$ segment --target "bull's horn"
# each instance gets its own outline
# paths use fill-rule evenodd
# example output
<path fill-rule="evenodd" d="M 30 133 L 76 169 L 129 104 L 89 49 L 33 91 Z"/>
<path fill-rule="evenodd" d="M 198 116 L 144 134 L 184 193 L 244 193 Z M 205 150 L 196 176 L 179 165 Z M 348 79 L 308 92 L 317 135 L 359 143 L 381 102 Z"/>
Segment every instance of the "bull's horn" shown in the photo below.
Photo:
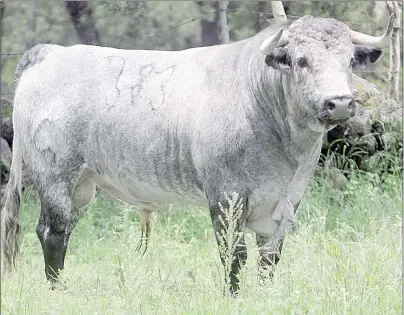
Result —
<path fill-rule="evenodd" d="M 356 44 L 366 44 L 376 46 L 384 43 L 385 40 L 390 37 L 391 34 L 393 29 L 394 24 L 394 20 L 393 15 L 390 15 L 387 28 L 383 35 L 377 37 L 358 32 L 351 30 L 351 38 L 353 43 Z"/>
<path fill-rule="evenodd" d="M 289 34 L 288 30 L 283 30 L 282 28 L 279 32 L 265 40 L 261 45 L 260 47 L 260 51 L 263 55 L 267 55 L 271 54 L 276 47 L 284 45 L 288 43 L 288 34 Z"/>

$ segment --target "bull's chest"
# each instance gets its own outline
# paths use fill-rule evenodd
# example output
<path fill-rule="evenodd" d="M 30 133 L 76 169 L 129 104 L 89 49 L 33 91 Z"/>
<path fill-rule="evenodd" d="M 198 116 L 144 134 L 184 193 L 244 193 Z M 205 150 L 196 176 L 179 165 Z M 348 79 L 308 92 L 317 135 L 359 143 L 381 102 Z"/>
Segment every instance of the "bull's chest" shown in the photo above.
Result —
<path fill-rule="evenodd" d="M 298 166 L 294 168 L 285 168 L 285 174 L 274 178 L 269 178 L 269 180 L 262 183 L 259 188 L 253 191 L 250 197 L 249 208 L 249 215 L 247 221 L 247 227 L 261 235 L 270 236 L 277 232 L 279 228 L 279 217 L 294 216 L 295 210 L 303 196 L 309 184 L 318 161 L 321 149 L 321 138 L 311 149 L 298 156 Z"/>

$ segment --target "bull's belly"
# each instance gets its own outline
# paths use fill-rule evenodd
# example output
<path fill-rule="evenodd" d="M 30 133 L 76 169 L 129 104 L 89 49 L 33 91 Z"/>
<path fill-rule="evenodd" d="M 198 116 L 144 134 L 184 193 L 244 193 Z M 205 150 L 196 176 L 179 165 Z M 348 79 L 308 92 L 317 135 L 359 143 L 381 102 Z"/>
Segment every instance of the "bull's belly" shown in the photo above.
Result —
<path fill-rule="evenodd" d="M 98 149 L 97 154 L 86 156 L 86 161 L 94 173 L 94 180 L 99 186 L 125 202 L 152 210 L 160 205 L 181 203 L 207 206 L 208 202 L 205 194 L 194 173 L 189 171 L 191 166 L 179 160 L 172 165 L 181 165 L 176 167 L 166 168 L 172 164 L 163 163 L 158 168 L 150 161 L 138 155 L 138 159 L 134 162 L 128 159 L 110 158 L 113 154 L 100 155 Z M 300 159 L 302 163 L 295 170 L 286 164 L 279 163 L 278 172 L 272 171 L 267 174 L 255 179 L 251 186 L 257 187 L 249 196 L 249 206 L 246 227 L 261 235 L 271 235 L 279 229 L 279 225 L 273 218 L 274 212 L 284 212 L 287 216 L 300 201 L 309 183 L 318 158 L 321 141 L 316 148 Z M 243 181 L 243 185 L 249 185 L 241 179 L 235 177 L 235 181 Z M 165 160 L 161 158 L 155 160 Z"/>
<path fill-rule="evenodd" d="M 155 211 L 157 207 L 163 205 L 180 203 L 193 204 L 204 206 L 208 204 L 205 196 L 201 193 L 195 193 L 195 190 L 177 189 L 173 187 L 170 189 L 164 188 L 154 183 L 138 180 L 134 174 L 126 173 L 124 175 L 119 173 L 112 175 L 105 172 L 96 172 L 93 168 L 88 168 L 87 171 L 90 175 L 92 180 L 101 188 L 113 196 L 125 202 L 151 211 Z"/>

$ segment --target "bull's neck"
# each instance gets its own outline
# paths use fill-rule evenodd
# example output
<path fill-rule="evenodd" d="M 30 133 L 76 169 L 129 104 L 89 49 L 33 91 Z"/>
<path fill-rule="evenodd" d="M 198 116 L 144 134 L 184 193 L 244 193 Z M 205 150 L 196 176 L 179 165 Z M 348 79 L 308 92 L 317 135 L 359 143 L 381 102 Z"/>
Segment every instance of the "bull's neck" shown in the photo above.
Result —
<path fill-rule="evenodd" d="M 253 127 L 260 137 L 266 137 L 269 139 L 276 139 L 282 146 L 287 154 L 295 156 L 301 152 L 314 147 L 322 135 L 309 129 L 308 125 L 304 123 L 306 117 L 298 117 L 296 113 L 291 111 L 295 106 L 287 106 L 288 99 L 288 81 L 286 75 L 280 71 L 267 66 L 264 61 L 264 57 L 259 51 L 259 42 L 250 41 L 246 41 L 242 50 L 242 55 L 240 59 L 239 71 L 238 76 L 245 80 L 244 85 L 246 88 L 246 93 L 250 101 L 245 104 L 246 109 L 254 123 Z"/>

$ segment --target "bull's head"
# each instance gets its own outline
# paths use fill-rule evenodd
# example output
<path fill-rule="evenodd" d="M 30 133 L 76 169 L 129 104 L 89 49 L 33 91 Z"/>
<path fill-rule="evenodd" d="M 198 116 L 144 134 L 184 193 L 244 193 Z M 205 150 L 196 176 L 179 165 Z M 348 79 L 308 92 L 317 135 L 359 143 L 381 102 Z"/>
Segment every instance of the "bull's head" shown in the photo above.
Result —
<path fill-rule="evenodd" d="M 282 72 L 282 83 L 289 112 L 294 113 L 298 117 L 306 117 L 310 128 L 315 131 L 324 132 L 331 129 L 340 123 L 355 115 L 355 102 L 349 86 L 353 67 L 363 67 L 370 63 L 374 63 L 380 58 L 382 51 L 377 46 L 381 44 L 390 36 L 393 26 L 393 20 L 391 16 L 387 28 L 383 36 L 375 37 L 350 30 L 348 26 L 334 19 L 318 18 L 307 16 L 292 23 L 287 30 L 281 29 L 275 34 L 263 42 L 260 49 L 265 56 L 265 61 L 267 65 Z"/>

